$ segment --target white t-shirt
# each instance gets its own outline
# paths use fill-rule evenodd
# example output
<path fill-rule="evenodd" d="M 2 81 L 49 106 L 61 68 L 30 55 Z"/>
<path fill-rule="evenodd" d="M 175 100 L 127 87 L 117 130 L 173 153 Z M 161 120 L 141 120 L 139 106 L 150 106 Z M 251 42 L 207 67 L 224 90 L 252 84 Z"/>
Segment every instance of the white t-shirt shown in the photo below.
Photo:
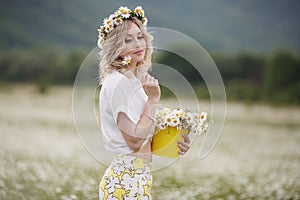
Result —
<path fill-rule="evenodd" d="M 104 146 L 107 150 L 117 155 L 127 154 L 133 152 L 128 146 L 120 130 L 117 125 L 117 118 L 119 112 L 124 112 L 127 116 L 133 123 L 137 124 L 144 110 L 145 104 L 148 98 L 142 87 L 140 80 L 133 76 L 133 78 L 129 78 L 123 74 L 117 71 L 113 71 L 112 73 L 107 76 L 103 82 L 100 94 L 100 115 L 102 130 Z M 143 144 L 146 144 L 153 135 L 148 135 Z"/>

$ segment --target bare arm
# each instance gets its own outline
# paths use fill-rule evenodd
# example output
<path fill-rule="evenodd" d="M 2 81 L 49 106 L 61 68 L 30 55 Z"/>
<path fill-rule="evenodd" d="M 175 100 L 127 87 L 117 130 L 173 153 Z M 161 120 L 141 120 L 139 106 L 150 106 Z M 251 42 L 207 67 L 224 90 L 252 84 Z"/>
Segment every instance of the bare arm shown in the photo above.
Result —
<path fill-rule="evenodd" d="M 146 75 L 142 81 L 143 88 L 147 95 L 148 95 L 148 99 L 145 105 L 144 111 L 140 118 L 139 122 L 136 124 L 131 121 L 125 113 L 121 112 L 118 114 L 117 123 L 128 146 L 135 152 L 139 150 L 145 139 L 150 132 L 154 121 L 153 120 L 155 117 L 156 104 L 158 104 L 160 97 L 160 89 L 158 83 L 159 82 L 150 75 Z"/>

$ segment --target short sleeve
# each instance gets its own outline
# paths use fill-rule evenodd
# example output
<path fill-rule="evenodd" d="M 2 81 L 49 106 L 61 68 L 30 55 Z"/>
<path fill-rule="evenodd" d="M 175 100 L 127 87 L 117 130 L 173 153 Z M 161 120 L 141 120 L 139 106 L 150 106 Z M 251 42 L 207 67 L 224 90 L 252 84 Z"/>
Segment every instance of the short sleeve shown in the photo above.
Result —
<path fill-rule="evenodd" d="M 131 80 L 124 76 L 124 77 L 119 80 L 116 84 L 115 88 L 112 94 L 111 105 L 112 112 L 115 123 L 117 123 L 118 113 L 121 112 L 125 113 L 130 120 L 134 123 L 137 124 L 143 111 L 145 102 L 145 99 L 142 93 L 143 91 L 142 85 L 140 84 L 139 80 L 135 79 Z"/>

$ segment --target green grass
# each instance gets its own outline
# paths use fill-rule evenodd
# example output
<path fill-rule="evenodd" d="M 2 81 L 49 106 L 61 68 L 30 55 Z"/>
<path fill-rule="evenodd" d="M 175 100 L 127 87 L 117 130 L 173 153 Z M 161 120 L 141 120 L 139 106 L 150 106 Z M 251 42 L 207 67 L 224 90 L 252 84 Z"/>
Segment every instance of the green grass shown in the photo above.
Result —
<path fill-rule="evenodd" d="M 213 152 L 202 161 L 197 158 L 199 146 L 203 140 L 202 136 L 196 139 L 187 155 L 181 158 L 171 166 L 154 172 L 154 179 L 152 191 L 153 199 L 181 199 L 185 200 L 212 199 L 300 199 L 300 153 L 299 149 L 300 139 L 300 107 L 272 107 L 265 105 L 246 105 L 239 103 L 228 103 L 227 108 L 227 116 L 223 134 Z M 30 85 L 16 86 L 6 85 L 6 90 L 0 90 L 0 135 L 1 139 L 0 152 L 0 199 L 98 199 L 98 183 L 103 174 L 106 167 L 94 159 L 82 146 L 76 132 L 72 116 L 72 87 L 50 87 L 47 93 L 40 94 L 37 88 Z M 172 101 L 168 99 L 165 103 L 172 105 Z"/>

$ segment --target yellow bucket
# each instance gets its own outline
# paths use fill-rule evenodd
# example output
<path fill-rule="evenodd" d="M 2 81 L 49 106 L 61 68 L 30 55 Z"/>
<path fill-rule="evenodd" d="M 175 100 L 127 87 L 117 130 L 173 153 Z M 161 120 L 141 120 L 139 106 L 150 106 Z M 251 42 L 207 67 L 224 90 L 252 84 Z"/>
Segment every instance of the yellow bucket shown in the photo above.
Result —
<path fill-rule="evenodd" d="M 179 156 L 178 152 L 179 152 L 178 142 L 176 141 L 181 140 L 183 141 L 185 139 L 180 135 L 183 134 L 188 134 L 188 130 L 186 129 L 178 129 L 173 127 L 167 126 L 166 129 L 161 130 L 161 129 L 158 130 L 153 137 L 152 142 L 152 153 L 156 155 L 165 157 L 174 158 L 178 158 Z"/>

